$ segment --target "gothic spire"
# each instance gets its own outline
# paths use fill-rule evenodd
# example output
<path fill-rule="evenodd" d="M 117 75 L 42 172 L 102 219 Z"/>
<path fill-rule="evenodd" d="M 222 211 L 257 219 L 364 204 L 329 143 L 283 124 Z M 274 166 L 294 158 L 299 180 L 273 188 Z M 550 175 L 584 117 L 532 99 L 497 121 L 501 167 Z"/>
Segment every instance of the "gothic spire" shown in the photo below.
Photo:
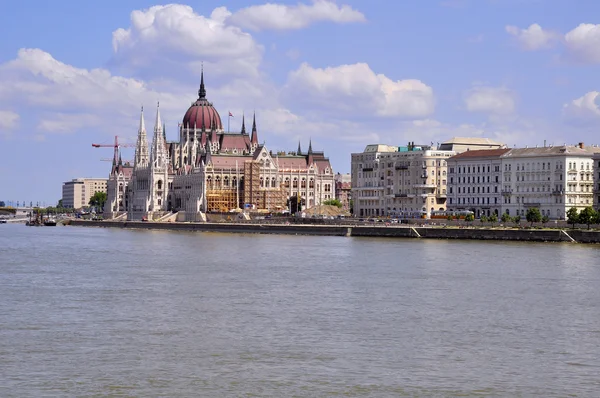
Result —
<path fill-rule="evenodd" d="M 312 139 L 310 139 L 309 142 L 308 154 L 312 154 L 313 153 L 312 146 Z"/>
<path fill-rule="evenodd" d="M 256 126 L 255 113 L 253 115 L 253 120 L 251 138 L 251 143 L 254 144 L 258 144 L 257 130 Z"/>
<path fill-rule="evenodd" d="M 137 140 L 136 144 L 135 155 L 135 167 L 142 167 L 147 165 L 149 160 L 148 145 L 146 130 L 145 126 L 143 110 L 143 105 L 141 109 L 140 121 Z"/>
<path fill-rule="evenodd" d="M 206 91 L 204 83 L 203 70 L 203 64 L 202 66 L 201 75 L 201 79 L 200 88 L 198 92 L 199 98 L 200 99 L 205 99 L 206 97 Z"/>
<path fill-rule="evenodd" d="M 245 117 L 243 113 L 242 122 L 241 134 L 246 134 L 245 125 Z"/>
<path fill-rule="evenodd" d="M 302 154 L 301 149 L 300 139 L 298 143 L 297 155 L 301 155 Z"/>
<path fill-rule="evenodd" d="M 155 163 L 159 158 L 163 158 L 163 161 L 166 157 L 166 150 L 164 137 L 163 132 L 163 126 L 160 114 L 160 106 L 157 102 L 157 110 L 154 129 L 154 133 L 152 145 L 152 154 L 151 152 L 152 159 Z"/>

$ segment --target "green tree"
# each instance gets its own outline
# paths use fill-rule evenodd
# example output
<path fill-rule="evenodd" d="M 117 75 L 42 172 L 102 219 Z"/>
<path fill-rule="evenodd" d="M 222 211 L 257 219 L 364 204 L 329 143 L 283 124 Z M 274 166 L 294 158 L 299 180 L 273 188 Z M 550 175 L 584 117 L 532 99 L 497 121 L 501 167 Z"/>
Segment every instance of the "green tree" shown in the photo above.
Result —
<path fill-rule="evenodd" d="M 530 226 L 533 226 L 533 223 L 541 221 L 542 217 L 539 209 L 535 207 L 532 207 L 527 210 L 526 215 L 526 219 L 529 223 L 530 221 Z"/>
<path fill-rule="evenodd" d="M 5 207 L 5 202 L 4 201 L 0 201 L 0 207 Z"/>
<path fill-rule="evenodd" d="M 544 215 L 541 220 L 541 221 L 543 224 L 547 224 L 549 221 L 550 220 L 548 216 L 546 215 Z"/>
<path fill-rule="evenodd" d="M 467 214 L 465 217 L 465 221 L 467 222 L 471 222 L 474 221 L 474 215 L 472 214 Z"/>
<path fill-rule="evenodd" d="M 323 201 L 324 206 L 325 205 L 330 205 L 335 206 L 339 208 L 340 208 L 343 206 L 340 200 L 338 199 L 331 199 Z"/>
<path fill-rule="evenodd" d="M 592 224 L 600 224 L 600 210 L 596 211 L 592 220 Z"/>
<path fill-rule="evenodd" d="M 89 203 L 87 203 L 91 206 L 95 206 L 98 209 L 103 209 L 105 203 L 107 199 L 107 193 L 105 192 L 96 192 L 90 199 Z"/>
<path fill-rule="evenodd" d="M 568 223 L 572 224 L 572 227 L 575 228 L 575 224 L 579 222 L 579 216 L 578 211 L 574 206 L 567 211 L 567 219 Z"/>
<path fill-rule="evenodd" d="M 60 199 L 58 202 L 57 206 L 55 207 L 59 208 L 63 208 L 63 199 Z"/>
<path fill-rule="evenodd" d="M 480 222 L 483 223 L 487 222 L 488 220 L 487 216 L 483 215 L 480 218 Z"/>
<path fill-rule="evenodd" d="M 488 220 L 492 225 L 492 226 L 496 223 L 498 222 L 498 218 L 496 214 L 494 213 L 492 213 Z"/>
<path fill-rule="evenodd" d="M 512 219 L 513 221 L 516 225 L 520 225 L 521 217 L 520 215 L 517 215 Z"/>
<path fill-rule="evenodd" d="M 507 213 L 503 213 L 501 217 L 501 220 L 503 223 L 507 223 L 511 221 L 512 220 L 509 214 Z"/>
<path fill-rule="evenodd" d="M 581 223 L 586 224 L 588 229 L 590 229 L 590 226 L 593 222 L 595 220 L 596 212 L 592 207 L 589 206 L 585 208 L 579 213 L 578 220 Z"/>

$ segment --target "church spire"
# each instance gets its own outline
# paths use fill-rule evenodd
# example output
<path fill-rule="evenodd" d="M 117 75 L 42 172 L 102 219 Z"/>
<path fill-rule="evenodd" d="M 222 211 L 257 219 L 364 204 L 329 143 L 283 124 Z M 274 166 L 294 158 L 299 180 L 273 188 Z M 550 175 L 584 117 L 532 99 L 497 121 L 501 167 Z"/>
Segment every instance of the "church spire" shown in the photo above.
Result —
<path fill-rule="evenodd" d="M 297 155 L 301 155 L 302 154 L 301 149 L 300 139 L 298 143 Z"/>
<path fill-rule="evenodd" d="M 140 120 L 136 145 L 135 156 L 135 167 L 142 167 L 148 165 L 148 159 L 149 155 L 148 150 L 148 144 L 143 111 L 143 105 L 141 111 Z"/>
<path fill-rule="evenodd" d="M 308 154 L 312 154 L 313 153 L 312 146 L 312 139 L 310 139 L 309 142 Z"/>
<path fill-rule="evenodd" d="M 199 98 L 200 99 L 205 99 L 206 97 L 206 91 L 204 83 L 203 70 L 203 64 L 202 66 L 201 75 L 201 79 L 200 88 L 198 92 Z"/>
<path fill-rule="evenodd" d="M 251 138 L 251 143 L 257 145 L 258 143 L 257 130 L 256 126 L 255 113 L 253 115 L 253 120 Z"/>
<path fill-rule="evenodd" d="M 163 132 L 163 126 L 160 114 L 160 105 L 161 104 L 157 103 L 157 110 L 154 128 L 154 133 L 152 145 L 152 161 L 156 163 L 159 158 L 163 160 L 158 164 L 163 164 L 166 159 L 166 150 L 164 137 Z"/>
<path fill-rule="evenodd" d="M 242 119 L 242 123 L 241 134 L 246 134 L 245 125 L 245 117 L 243 113 Z"/>

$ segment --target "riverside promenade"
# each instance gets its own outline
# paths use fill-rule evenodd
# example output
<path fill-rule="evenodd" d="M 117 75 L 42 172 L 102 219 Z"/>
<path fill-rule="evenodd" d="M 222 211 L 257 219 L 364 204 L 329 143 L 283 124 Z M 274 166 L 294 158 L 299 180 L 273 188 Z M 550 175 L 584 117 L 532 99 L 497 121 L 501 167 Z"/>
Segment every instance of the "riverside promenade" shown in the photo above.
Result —
<path fill-rule="evenodd" d="M 452 227 L 397 225 L 340 225 L 253 223 L 190 223 L 166 222 L 112 221 L 72 220 L 70 225 L 75 226 L 144 229 L 231 233 L 249 233 L 356 237 L 379 237 L 425 239 L 497 240 L 514 241 L 549 242 L 594 243 L 600 243 L 600 231 L 592 231 L 576 229 L 568 229 L 486 228 L 471 227 L 461 228 Z"/>

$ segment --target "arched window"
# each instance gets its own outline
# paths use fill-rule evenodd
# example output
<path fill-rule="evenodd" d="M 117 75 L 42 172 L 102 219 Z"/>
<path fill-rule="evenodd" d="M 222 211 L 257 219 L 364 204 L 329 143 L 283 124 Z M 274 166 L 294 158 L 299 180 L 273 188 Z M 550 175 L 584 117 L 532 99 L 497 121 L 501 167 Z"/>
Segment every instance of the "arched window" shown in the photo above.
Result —
<path fill-rule="evenodd" d="M 264 186 L 264 181 L 263 177 L 260 177 L 260 187 L 263 188 Z"/>
<path fill-rule="evenodd" d="M 213 184 L 212 177 L 210 176 L 207 177 L 207 183 L 206 181 L 207 187 L 207 188 L 211 189 L 213 188 Z"/>
<path fill-rule="evenodd" d="M 274 177 L 272 177 L 271 182 L 271 187 L 274 188 L 276 187 L 276 178 Z"/>
<path fill-rule="evenodd" d="M 314 180 L 312 177 L 309 181 L 309 188 L 314 188 Z"/>
<path fill-rule="evenodd" d="M 301 180 L 301 188 L 306 188 L 306 180 L 307 179 L 303 178 Z"/>
<path fill-rule="evenodd" d="M 224 187 L 229 187 L 229 179 L 226 175 L 224 178 Z"/>
<path fill-rule="evenodd" d="M 294 176 L 293 183 L 292 187 L 294 188 L 298 188 L 298 179 L 295 177 Z"/>
<path fill-rule="evenodd" d="M 157 189 L 160 190 L 162 189 L 162 180 L 159 180 L 157 183 Z"/>
<path fill-rule="evenodd" d="M 285 188 L 289 188 L 290 186 L 290 181 L 289 177 L 286 177 L 285 180 L 284 184 Z"/>
<path fill-rule="evenodd" d="M 220 176 L 216 176 L 215 181 L 215 188 L 221 188 L 221 180 Z"/>

